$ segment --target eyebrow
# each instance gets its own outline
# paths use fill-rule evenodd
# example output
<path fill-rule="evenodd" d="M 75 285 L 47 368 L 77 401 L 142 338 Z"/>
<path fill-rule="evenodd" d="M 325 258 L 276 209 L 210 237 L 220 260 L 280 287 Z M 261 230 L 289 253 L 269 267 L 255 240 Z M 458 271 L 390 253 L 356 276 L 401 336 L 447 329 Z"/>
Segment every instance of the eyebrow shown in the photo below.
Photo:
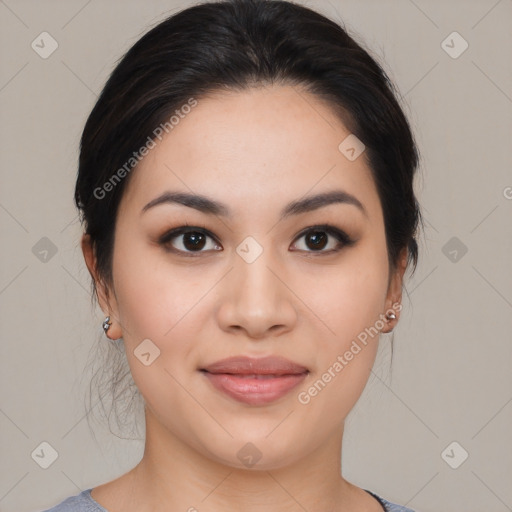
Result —
<path fill-rule="evenodd" d="M 354 195 L 342 190 L 336 190 L 327 192 L 311 195 L 289 203 L 281 210 L 280 217 L 281 220 L 287 217 L 313 211 L 332 204 L 346 204 L 355 206 L 368 218 L 368 214 L 362 203 Z M 228 206 L 204 195 L 181 192 L 167 191 L 152 200 L 143 207 L 141 214 L 158 205 L 165 204 L 180 204 L 197 210 L 203 213 L 231 218 L 232 214 Z"/>

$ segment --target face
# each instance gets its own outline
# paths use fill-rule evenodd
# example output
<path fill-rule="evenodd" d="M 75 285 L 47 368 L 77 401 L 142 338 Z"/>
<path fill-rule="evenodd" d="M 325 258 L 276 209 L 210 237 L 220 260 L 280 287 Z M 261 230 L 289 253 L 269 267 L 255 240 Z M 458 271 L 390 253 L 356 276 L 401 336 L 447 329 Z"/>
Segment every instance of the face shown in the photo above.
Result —
<path fill-rule="evenodd" d="M 350 161 L 338 147 L 350 133 L 326 105 L 304 91 L 288 86 L 273 87 L 218 94 L 199 100 L 197 106 L 145 156 L 131 176 L 118 210 L 113 258 L 113 285 L 108 304 L 102 292 L 101 303 L 114 322 L 109 334 L 123 338 L 133 378 L 145 400 L 154 434 L 176 441 L 219 463 L 244 468 L 243 450 L 260 458 L 258 469 L 277 468 L 311 454 L 327 441 L 340 437 L 345 419 L 365 387 L 376 354 L 379 330 L 386 330 L 384 315 L 400 297 L 402 271 L 390 277 L 382 210 L 364 153 Z M 265 357 L 279 355 L 308 370 L 299 376 L 246 381 L 253 392 L 240 390 L 240 377 L 213 378 L 201 369 L 230 356 Z M 161 197 L 166 193 L 203 195 L 221 207 L 203 201 L 184 204 Z M 222 381 L 232 392 L 220 391 L 215 385 Z M 324 195 L 324 200 L 303 202 L 315 195 Z"/>

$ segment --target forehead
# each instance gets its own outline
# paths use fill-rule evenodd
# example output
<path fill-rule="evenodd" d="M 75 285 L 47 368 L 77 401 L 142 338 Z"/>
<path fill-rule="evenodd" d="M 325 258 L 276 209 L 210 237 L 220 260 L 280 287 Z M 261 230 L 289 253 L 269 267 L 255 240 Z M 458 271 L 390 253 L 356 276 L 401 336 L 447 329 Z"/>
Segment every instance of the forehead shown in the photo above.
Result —
<path fill-rule="evenodd" d="M 350 133 L 330 107 L 316 97 L 295 86 L 271 86 L 248 89 L 240 92 L 221 92 L 197 99 L 197 105 L 187 114 L 181 116 L 179 121 L 148 153 L 134 170 L 122 201 L 141 207 L 157 195 L 167 190 L 191 192 L 218 198 L 233 205 L 233 210 L 248 213 L 268 204 L 281 204 L 310 193 L 317 193 L 340 188 L 357 196 L 366 203 L 373 203 L 377 196 L 365 153 L 351 162 L 340 150 L 339 145 Z"/>

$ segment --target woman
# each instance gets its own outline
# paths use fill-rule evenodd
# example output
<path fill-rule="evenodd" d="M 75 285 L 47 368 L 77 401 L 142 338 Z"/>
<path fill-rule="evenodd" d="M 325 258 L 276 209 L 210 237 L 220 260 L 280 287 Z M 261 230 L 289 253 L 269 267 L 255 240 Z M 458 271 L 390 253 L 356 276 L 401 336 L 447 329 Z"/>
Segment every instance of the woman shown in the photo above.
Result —
<path fill-rule="evenodd" d="M 417 265 L 416 231 L 422 216 L 412 188 L 419 157 L 411 130 L 384 71 L 340 26 L 308 8 L 284 1 L 236 0 L 197 5 L 168 18 L 143 36 L 117 65 L 88 119 L 82 137 L 75 198 L 84 226 L 82 248 L 105 319 L 103 327 L 108 338 L 122 341 L 133 379 L 145 401 L 145 453 L 136 468 L 114 480 L 69 498 L 50 511 L 272 511 L 409 511 L 347 481 L 340 475 L 343 423 L 365 387 L 375 358 L 380 334 L 391 332 L 399 320 L 404 274 L 409 264 Z"/>

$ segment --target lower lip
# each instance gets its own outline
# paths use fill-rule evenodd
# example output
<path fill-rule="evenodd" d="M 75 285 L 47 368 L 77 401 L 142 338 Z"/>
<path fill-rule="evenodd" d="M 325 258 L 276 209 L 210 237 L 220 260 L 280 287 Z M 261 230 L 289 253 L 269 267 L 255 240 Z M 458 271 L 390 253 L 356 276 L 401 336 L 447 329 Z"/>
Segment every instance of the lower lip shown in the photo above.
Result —
<path fill-rule="evenodd" d="M 307 373 L 260 378 L 246 377 L 240 375 L 226 374 L 213 374 L 205 371 L 203 372 L 215 388 L 225 393 L 236 400 L 251 405 L 263 405 L 275 401 L 288 393 L 305 379 Z"/>

